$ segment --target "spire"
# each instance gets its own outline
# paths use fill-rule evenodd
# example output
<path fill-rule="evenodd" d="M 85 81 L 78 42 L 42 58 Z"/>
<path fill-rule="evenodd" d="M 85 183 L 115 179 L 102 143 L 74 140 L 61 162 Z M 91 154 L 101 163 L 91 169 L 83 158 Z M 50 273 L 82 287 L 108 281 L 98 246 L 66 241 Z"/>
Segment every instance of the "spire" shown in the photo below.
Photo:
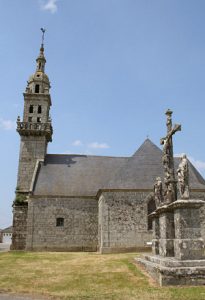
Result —
<path fill-rule="evenodd" d="M 39 55 L 36 60 L 37 64 L 36 72 L 40 72 L 44 73 L 45 69 L 45 65 L 46 61 L 44 54 L 44 38 L 45 32 L 46 30 L 42 28 L 41 27 L 42 35 L 42 41 L 40 49 L 40 51 Z"/>
<path fill-rule="evenodd" d="M 46 136 L 47 142 L 52 140 L 52 127 L 49 112 L 51 105 L 52 105 L 49 91 L 50 89 L 50 84 L 48 76 L 44 73 L 44 68 L 46 61 L 44 54 L 44 37 L 45 29 L 42 28 L 42 41 L 40 49 L 40 53 L 36 60 L 37 64 L 37 68 L 34 74 L 29 77 L 24 95 L 25 104 L 24 108 L 23 123 L 18 117 L 17 122 L 18 126 L 17 131 L 22 135 L 29 135 L 33 136 L 40 135 Z"/>
<path fill-rule="evenodd" d="M 38 93 L 49 94 L 50 84 L 49 79 L 45 72 L 45 68 L 46 60 L 44 54 L 44 39 L 45 29 L 41 28 L 42 34 L 42 39 L 41 43 L 40 52 L 36 60 L 37 66 L 36 64 L 36 69 L 35 73 L 30 76 L 28 81 L 27 82 L 26 93 Z"/>

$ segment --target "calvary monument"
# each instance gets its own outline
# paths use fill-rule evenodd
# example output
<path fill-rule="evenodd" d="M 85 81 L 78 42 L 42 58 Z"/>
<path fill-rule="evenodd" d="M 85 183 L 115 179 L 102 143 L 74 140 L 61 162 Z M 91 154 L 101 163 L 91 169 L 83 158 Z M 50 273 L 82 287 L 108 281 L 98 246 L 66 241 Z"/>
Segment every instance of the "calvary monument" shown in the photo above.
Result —
<path fill-rule="evenodd" d="M 205 285 L 205 269 L 204 242 L 201 235 L 200 212 L 200 208 L 204 206 L 204 201 L 200 199 L 190 199 L 189 172 L 189 166 L 187 158 L 185 154 L 182 155 L 179 166 L 176 171 L 178 180 L 175 179 L 175 174 L 173 152 L 173 145 L 172 138 L 173 134 L 182 129 L 180 125 L 176 125 L 172 128 L 172 113 L 169 109 L 166 113 L 167 117 L 167 136 L 161 140 L 163 147 L 162 163 L 164 168 L 164 185 L 158 176 L 154 185 L 154 198 L 156 205 L 156 210 L 150 214 L 149 218 L 152 218 L 153 230 L 152 251 L 152 255 L 146 255 L 142 258 L 136 260 L 144 266 L 148 272 L 162 285 Z"/>

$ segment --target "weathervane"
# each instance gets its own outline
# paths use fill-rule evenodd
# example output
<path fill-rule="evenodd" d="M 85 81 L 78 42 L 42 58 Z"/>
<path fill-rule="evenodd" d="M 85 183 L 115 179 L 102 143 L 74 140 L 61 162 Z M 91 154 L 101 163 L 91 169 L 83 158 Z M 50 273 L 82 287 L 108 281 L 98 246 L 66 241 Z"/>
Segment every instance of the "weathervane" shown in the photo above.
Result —
<path fill-rule="evenodd" d="M 42 45 L 44 45 L 44 36 L 46 29 L 45 28 L 41 28 L 42 34 Z"/>

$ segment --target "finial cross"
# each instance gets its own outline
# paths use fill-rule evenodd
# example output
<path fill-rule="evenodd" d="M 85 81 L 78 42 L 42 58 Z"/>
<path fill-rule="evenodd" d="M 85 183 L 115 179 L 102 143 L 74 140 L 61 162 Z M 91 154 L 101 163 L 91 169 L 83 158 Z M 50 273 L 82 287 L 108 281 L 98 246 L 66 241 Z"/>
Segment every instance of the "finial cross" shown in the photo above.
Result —
<path fill-rule="evenodd" d="M 46 29 L 45 28 L 41 28 L 42 34 L 42 46 L 44 43 L 44 36 Z"/>

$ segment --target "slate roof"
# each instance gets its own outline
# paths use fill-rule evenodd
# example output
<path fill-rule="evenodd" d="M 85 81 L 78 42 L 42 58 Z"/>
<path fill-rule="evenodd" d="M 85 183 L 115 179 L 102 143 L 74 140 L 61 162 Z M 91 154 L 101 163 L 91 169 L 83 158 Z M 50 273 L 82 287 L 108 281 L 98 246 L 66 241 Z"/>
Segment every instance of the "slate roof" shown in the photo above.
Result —
<path fill-rule="evenodd" d="M 145 140 L 145 141 L 135 153 L 132 157 L 111 157 L 101 156 L 79 155 L 60 155 L 50 154 L 46 155 L 45 162 L 41 164 L 40 169 L 37 175 L 36 182 L 34 189 L 34 195 L 63 196 L 95 196 L 100 189 L 152 189 L 156 177 L 160 175 L 163 179 L 163 167 L 161 162 L 162 152 L 159 148 L 148 139 Z M 194 189 L 201 189 L 205 190 L 205 181 L 190 162 L 190 186 Z M 175 158 L 175 163 L 177 167 L 179 163 L 179 158 Z"/>
<path fill-rule="evenodd" d="M 42 163 L 37 177 L 37 181 L 35 187 L 35 194 L 40 195 L 57 195 L 64 196 L 68 195 L 77 196 L 95 196 L 100 188 L 106 188 L 108 183 L 117 172 L 127 159 L 128 158 L 114 157 L 93 156 L 81 155 L 54 155 L 46 155 L 45 163 Z"/>
<path fill-rule="evenodd" d="M 110 184 L 111 185 L 117 184 L 115 185 L 122 189 L 126 188 L 130 189 L 135 187 L 141 189 L 152 189 L 156 178 L 158 176 L 162 178 L 164 177 L 162 161 L 162 151 L 154 144 L 148 139 L 147 138 L 143 144 L 140 147 L 134 154 L 133 156 L 129 158 L 127 162 L 111 181 Z M 194 189 L 205 189 L 205 181 L 203 178 L 191 163 L 189 162 L 190 187 Z M 180 158 L 174 158 L 175 166 L 177 168 L 180 162 Z"/>

